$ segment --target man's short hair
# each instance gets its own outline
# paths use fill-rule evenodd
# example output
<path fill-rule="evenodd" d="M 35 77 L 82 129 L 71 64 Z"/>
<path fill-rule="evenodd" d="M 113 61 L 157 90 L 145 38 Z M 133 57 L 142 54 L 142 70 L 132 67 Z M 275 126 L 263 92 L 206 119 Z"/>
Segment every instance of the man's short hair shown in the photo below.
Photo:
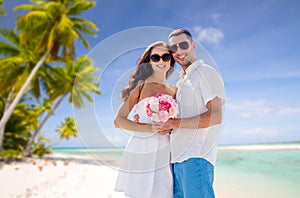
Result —
<path fill-rule="evenodd" d="M 169 39 L 174 36 L 179 36 L 177 35 L 185 34 L 187 38 L 191 41 L 193 41 L 191 33 L 187 30 L 182 28 L 178 28 L 180 29 L 173 30 L 169 35 L 168 39 Z"/>

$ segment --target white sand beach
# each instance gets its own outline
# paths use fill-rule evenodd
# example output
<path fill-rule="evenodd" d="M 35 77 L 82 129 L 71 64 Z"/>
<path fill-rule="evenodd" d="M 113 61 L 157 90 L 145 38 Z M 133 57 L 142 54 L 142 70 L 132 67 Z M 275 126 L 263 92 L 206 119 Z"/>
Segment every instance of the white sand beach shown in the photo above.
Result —
<path fill-rule="evenodd" d="M 104 198 L 115 198 L 124 197 L 122 193 L 118 193 L 113 191 L 114 186 L 117 175 L 117 170 L 109 166 L 103 164 L 92 158 L 86 158 L 55 154 L 45 158 L 45 159 L 32 158 L 22 162 L 13 162 L 9 164 L 5 164 L 1 163 L 0 168 L 0 186 L 1 198 L 29 198 L 33 197 L 40 198 L 53 197 L 58 198 L 62 197 L 71 198 L 93 197 Z M 217 188 L 218 194 L 223 195 L 217 197 L 232 197 L 225 194 L 226 191 L 223 192 L 220 184 Z"/>
<path fill-rule="evenodd" d="M 67 156 L 60 156 L 54 155 L 45 159 L 31 159 L 24 162 L 14 162 L 10 164 L 1 164 L 0 171 L 0 186 L 1 198 L 11 198 L 16 197 L 20 198 L 31 197 L 37 197 L 41 198 L 46 197 L 54 197 L 58 198 L 63 197 L 77 198 L 82 197 L 123 197 L 121 193 L 115 193 L 113 190 L 115 179 L 117 175 L 117 171 L 111 168 L 101 164 L 92 158 L 82 158 Z"/>
<path fill-rule="evenodd" d="M 19 162 L 4 163 L 0 161 L 0 198 L 26 198 L 35 197 L 41 198 L 45 197 L 49 198 L 53 197 L 58 198 L 62 197 L 69 198 L 85 197 L 114 198 L 124 197 L 122 193 L 113 192 L 114 186 L 118 171 L 115 163 L 115 167 L 107 165 L 115 162 L 109 161 L 104 164 L 91 157 L 56 154 L 52 154 L 41 159 L 37 158 L 32 158 Z M 260 197 L 259 194 L 263 197 L 272 197 L 273 190 L 269 192 L 267 188 L 255 187 L 256 189 L 249 189 L 248 185 L 252 182 L 252 186 L 256 186 L 258 181 L 254 174 L 247 172 L 236 172 L 236 170 L 228 169 L 217 165 L 215 175 L 215 180 L 214 185 L 217 198 L 233 198 Z M 300 149 L 299 144 L 291 144 L 287 145 L 265 145 L 224 147 L 220 147 L 220 150 L 232 149 L 235 150 L 255 150 L 265 149 L 282 150 L 289 149 L 296 150 Z M 270 189 L 283 184 L 273 184 L 269 179 L 264 183 L 270 186 Z M 286 194 L 285 189 L 281 193 Z M 294 180 L 298 181 L 299 177 Z"/>

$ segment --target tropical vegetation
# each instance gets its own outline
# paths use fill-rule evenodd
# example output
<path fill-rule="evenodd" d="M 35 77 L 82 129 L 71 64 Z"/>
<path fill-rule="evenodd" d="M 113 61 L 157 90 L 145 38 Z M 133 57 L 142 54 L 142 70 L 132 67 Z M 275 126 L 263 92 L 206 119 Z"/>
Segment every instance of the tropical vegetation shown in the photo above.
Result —
<path fill-rule="evenodd" d="M 85 48 L 90 49 L 86 36 L 96 36 L 98 28 L 94 23 L 81 17 L 82 13 L 87 11 L 95 5 L 95 1 L 81 0 L 31 0 L 31 4 L 23 4 L 15 7 L 14 11 L 22 10 L 26 12 L 18 17 L 16 21 L 16 27 L 13 29 L 0 28 L 0 116 L 0 156 L 4 157 L 17 157 L 30 156 L 34 154 L 41 156 L 49 152 L 58 142 L 53 142 L 42 134 L 43 128 L 49 119 L 60 106 L 65 99 L 76 108 L 84 108 L 84 101 L 93 102 L 91 94 L 100 94 L 97 82 L 97 78 L 95 74 L 97 70 L 94 66 L 93 60 L 85 55 L 76 57 L 76 40 L 80 40 Z M 55 131 L 59 137 L 59 141 L 77 136 L 74 118 L 67 117 L 64 121 L 60 123 L 59 128 Z M 6 14 L 2 9 L 2 0 L 0 0 L 0 14 Z M 75 80 L 81 82 L 75 84 Z"/>

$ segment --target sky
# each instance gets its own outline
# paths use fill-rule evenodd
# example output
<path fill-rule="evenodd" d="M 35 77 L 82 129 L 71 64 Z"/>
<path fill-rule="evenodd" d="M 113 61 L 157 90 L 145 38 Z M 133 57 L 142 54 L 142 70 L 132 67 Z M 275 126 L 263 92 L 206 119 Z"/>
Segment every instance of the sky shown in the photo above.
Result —
<path fill-rule="evenodd" d="M 254 0 L 216 0 L 180 1 L 176 0 L 166 1 L 157 0 L 149 1 L 132 0 L 122 1 L 113 0 L 109 1 L 97 1 L 97 5 L 81 16 L 92 21 L 99 27 L 97 38 L 87 37 L 92 48 L 89 52 L 80 43 L 76 42 L 77 56 L 88 54 L 95 61 L 95 66 L 99 68 L 99 89 L 103 95 L 94 96 L 95 103 L 82 110 L 74 109 L 66 100 L 43 129 L 43 135 L 55 139 L 59 138 L 54 133 L 57 126 L 67 116 L 75 117 L 77 124 L 80 138 L 73 138 L 58 145 L 60 147 L 101 147 L 124 146 L 129 137 L 124 131 L 113 128 L 113 118 L 121 102 L 118 98 L 120 91 L 126 84 L 137 60 L 147 45 L 156 40 L 167 40 L 168 33 L 173 29 L 182 27 L 191 31 L 199 49 L 197 56 L 204 59 L 218 69 L 222 76 L 224 81 L 226 92 L 225 118 L 220 141 L 221 145 L 264 143 L 295 141 L 300 141 L 300 95 L 299 91 L 300 79 L 300 20 L 300 2 L 295 0 L 268 0 L 262 1 Z M 4 9 L 8 12 L 8 16 L 0 16 L 0 27 L 14 27 L 14 19 L 23 12 L 12 12 L 12 8 L 17 4 L 29 2 L 24 0 L 12 1 L 4 0 Z M 176 83 L 180 68 L 177 64 L 176 71 L 168 82 Z"/>

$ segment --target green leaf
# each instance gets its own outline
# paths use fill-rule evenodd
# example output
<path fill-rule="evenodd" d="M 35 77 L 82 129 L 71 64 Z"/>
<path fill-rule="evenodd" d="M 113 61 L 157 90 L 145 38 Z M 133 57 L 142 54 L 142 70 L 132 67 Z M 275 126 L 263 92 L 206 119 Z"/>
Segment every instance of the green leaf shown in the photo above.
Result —
<path fill-rule="evenodd" d="M 96 4 L 96 2 L 92 2 L 80 1 L 76 1 L 72 6 L 71 5 L 67 11 L 67 14 L 70 15 L 79 15 L 83 13 L 81 12 L 88 10 Z"/>

